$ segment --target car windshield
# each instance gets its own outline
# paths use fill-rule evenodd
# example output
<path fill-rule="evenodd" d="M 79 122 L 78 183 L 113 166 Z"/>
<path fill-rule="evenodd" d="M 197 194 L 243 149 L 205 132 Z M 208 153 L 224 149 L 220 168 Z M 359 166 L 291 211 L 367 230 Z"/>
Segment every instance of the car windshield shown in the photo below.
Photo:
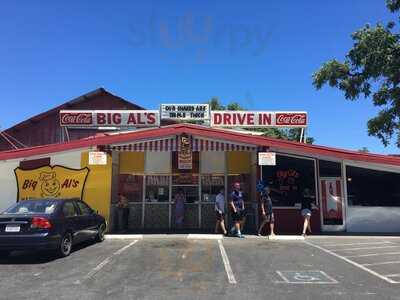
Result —
<path fill-rule="evenodd" d="M 55 209 L 57 204 L 56 201 L 52 200 L 27 200 L 16 203 L 12 206 L 2 213 L 7 214 L 51 214 L 53 213 Z"/>

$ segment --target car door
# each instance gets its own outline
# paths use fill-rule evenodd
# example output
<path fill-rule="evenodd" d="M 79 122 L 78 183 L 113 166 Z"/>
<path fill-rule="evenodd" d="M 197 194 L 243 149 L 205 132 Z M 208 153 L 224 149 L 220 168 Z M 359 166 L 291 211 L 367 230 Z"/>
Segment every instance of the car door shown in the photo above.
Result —
<path fill-rule="evenodd" d="M 72 202 L 74 201 L 65 201 L 63 205 L 62 210 L 64 225 L 65 230 L 68 231 L 72 232 L 73 238 L 74 243 L 79 243 L 82 239 L 83 238 L 82 233 L 82 227 L 79 221 L 78 211 L 76 205 Z"/>
<path fill-rule="evenodd" d="M 86 239 L 88 239 L 94 236 L 97 232 L 97 225 L 96 227 L 93 211 L 87 204 L 81 201 L 76 201 L 76 203 L 79 209 L 79 216 L 82 222 L 84 228 L 83 232 L 85 240 Z"/>

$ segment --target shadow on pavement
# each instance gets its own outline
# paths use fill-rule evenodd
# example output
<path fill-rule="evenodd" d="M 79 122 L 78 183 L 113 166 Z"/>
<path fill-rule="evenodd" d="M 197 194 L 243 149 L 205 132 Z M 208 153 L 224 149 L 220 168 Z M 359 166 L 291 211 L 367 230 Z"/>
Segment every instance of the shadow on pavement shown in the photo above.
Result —
<path fill-rule="evenodd" d="M 43 264 L 60 259 L 69 259 L 67 258 L 62 258 L 58 257 L 54 251 L 22 251 L 18 250 L 13 252 L 7 257 L 0 257 L 0 265 L 14 265 L 37 264 Z M 74 244 L 71 254 L 72 256 L 76 252 L 96 244 L 96 242 L 92 241 L 88 241 L 75 245 Z"/>

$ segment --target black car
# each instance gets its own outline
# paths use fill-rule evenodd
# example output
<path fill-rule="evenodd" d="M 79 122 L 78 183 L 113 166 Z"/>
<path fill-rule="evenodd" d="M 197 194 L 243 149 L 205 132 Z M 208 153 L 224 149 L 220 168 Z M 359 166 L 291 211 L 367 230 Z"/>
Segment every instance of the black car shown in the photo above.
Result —
<path fill-rule="evenodd" d="M 94 239 L 99 242 L 103 241 L 106 228 L 106 222 L 104 218 L 97 213 L 84 202 L 80 200 L 72 199 L 33 199 L 18 202 L 0 214 L 0 257 L 8 256 L 12 250 L 54 250 L 59 256 L 64 257 L 70 254 L 72 246 L 76 244 L 90 239 Z"/>

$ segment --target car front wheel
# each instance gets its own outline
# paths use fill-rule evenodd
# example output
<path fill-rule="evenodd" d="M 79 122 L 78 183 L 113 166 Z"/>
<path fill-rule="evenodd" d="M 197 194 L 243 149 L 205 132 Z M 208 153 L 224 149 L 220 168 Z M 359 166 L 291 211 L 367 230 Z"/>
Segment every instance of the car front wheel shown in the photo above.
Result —
<path fill-rule="evenodd" d="M 97 242 L 101 242 L 104 241 L 105 237 L 106 226 L 104 223 L 100 225 L 98 229 L 98 232 L 96 236 L 96 240 Z"/>
<path fill-rule="evenodd" d="M 57 252 L 59 256 L 64 257 L 68 256 L 71 252 L 72 246 L 72 236 L 70 233 L 66 233 L 62 238 Z"/>

